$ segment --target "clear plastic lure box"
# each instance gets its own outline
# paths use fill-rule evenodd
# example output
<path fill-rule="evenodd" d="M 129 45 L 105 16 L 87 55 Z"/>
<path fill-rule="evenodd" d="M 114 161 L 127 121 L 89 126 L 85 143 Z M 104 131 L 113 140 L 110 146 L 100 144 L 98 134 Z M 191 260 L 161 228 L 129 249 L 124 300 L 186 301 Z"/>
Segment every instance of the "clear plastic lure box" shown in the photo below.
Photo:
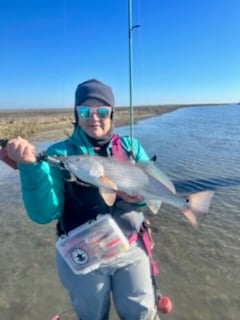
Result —
<path fill-rule="evenodd" d="M 106 263 L 113 260 L 122 253 L 127 251 L 129 247 L 128 240 L 109 213 L 99 216 L 95 220 L 90 221 L 73 230 L 66 236 L 60 237 L 56 243 L 56 247 L 59 252 L 75 274 L 85 274 L 98 268 L 102 263 Z"/>

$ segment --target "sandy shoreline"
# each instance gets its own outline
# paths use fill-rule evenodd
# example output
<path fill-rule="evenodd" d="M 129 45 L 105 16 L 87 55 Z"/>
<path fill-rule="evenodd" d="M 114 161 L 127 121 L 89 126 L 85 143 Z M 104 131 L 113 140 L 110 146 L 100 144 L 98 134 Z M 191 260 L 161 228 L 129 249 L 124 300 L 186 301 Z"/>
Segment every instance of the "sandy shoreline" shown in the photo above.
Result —
<path fill-rule="evenodd" d="M 0 110 L 0 139 L 11 139 L 19 135 L 32 141 L 39 141 L 57 139 L 61 139 L 72 131 L 74 119 L 73 112 L 73 108 L 67 108 L 63 109 L 44 109 Z M 195 104 L 189 105 L 163 105 L 141 106 L 134 106 L 133 111 L 133 119 L 135 123 L 140 120 L 162 115 L 176 110 L 180 108 L 202 106 L 209 106 L 210 104 L 203 105 Z M 130 111 L 129 107 L 116 107 L 115 116 L 115 126 L 118 127 L 128 125 L 130 122 Z"/>
<path fill-rule="evenodd" d="M 73 108 L 69 109 L 49 109 L 27 110 L 0 110 L 0 138 L 7 138 L 9 139 L 19 135 L 34 141 L 44 140 L 47 136 L 48 139 L 56 139 L 60 138 L 73 128 L 72 124 L 74 120 L 73 113 Z M 134 107 L 133 116 L 134 122 L 144 119 L 164 114 L 185 106 L 175 105 L 167 105 L 165 106 L 144 106 Z M 116 127 L 128 125 L 130 121 L 130 113 L 129 108 L 123 107 L 117 107 L 115 114 L 115 125 Z"/>

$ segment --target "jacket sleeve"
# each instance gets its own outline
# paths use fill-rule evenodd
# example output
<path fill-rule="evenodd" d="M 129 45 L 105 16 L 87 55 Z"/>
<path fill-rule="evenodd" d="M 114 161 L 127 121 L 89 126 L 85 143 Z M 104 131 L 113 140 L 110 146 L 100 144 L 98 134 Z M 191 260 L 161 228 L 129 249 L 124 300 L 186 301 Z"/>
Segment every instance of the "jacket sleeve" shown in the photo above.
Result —
<path fill-rule="evenodd" d="M 134 139 L 134 143 L 135 157 L 136 162 L 143 161 L 149 161 L 150 159 L 146 152 L 140 143 L 137 139 Z"/>
<path fill-rule="evenodd" d="M 150 159 L 148 155 L 141 144 L 140 143 L 135 137 L 133 140 L 133 145 L 135 161 L 137 162 L 142 161 L 149 161 Z M 123 148 L 127 151 L 130 152 L 131 150 L 131 141 L 130 137 L 126 136 L 120 136 Z"/>
<path fill-rule="evenodd" d="M 55 219 L 58 219 L 61 215 L 63 211 L 64 201 L 64 183 L 63 172 L 58 169 L 53 167 L 49 167 L 48 163 L 44 162 L 37 162 L 33 164 L 20 164 L 18 165 L 20 172 L 20 178 L 22 190 L 22 197 L 25 208 L 30 219 L 37 223 L 41 224 L 45 224 L 50 222 Z"/>

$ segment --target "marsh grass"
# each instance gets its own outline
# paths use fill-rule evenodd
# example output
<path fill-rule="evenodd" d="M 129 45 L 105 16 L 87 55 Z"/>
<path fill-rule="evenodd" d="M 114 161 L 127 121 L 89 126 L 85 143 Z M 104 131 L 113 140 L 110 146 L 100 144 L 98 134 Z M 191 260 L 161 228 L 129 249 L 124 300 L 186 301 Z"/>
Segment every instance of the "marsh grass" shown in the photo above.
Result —
<path fill-rule="evenodd" d="M 45 115 L 41 115 L 41 112 L 23 112 L 23 114 L 19 113 L 10 114 L 6 113 L 0 113 L 0 137 L 9 139 L 13 138 L 17 136 L 22 136 L 23 138 L 27 138 L 32 137 L 36 134 L 70 127 L 72 126 L 73 119 L 69 113 L 69 115 L 61 114 L 54 114 L 56 113 Z"/>
<path fill-rule="evenodd" d="M 5 123 L 0 122 L 0 136 L 5 138 L 5 137 L 9 139 L 13 138 L 17 136 L 21 136 L 24 138 L 26 138 L 30 136 L 35 132 L 37 125 L 37 120 L 31 119 L 27 120 L 17 121 L 12 121 Z"/>
<path fill-rule="evenodd" d="M 41 135 L 45 138 L 46 136 L 55 137 L 62 135 L 64 131 L 72 129 L 74 120 L 72 109 L 53 109 L 43 110 L 45 109 L 33 110 L 28 110 L 0 111 L 0 139 L 10 139 L 20 135 L 24 138 L 33 138 L 36 136 L 41 137 Z M 175 110 L 181 106 L 172 105 L 174 106 L 143 106 L 134 108 L 134 122 L 143 119 L 163 114 Z M 127 125 L 130 120 L 130 115 L 129 108 L 123 107 L 117 107 L 114 118 L 116 128 L 117 127 Z"/>

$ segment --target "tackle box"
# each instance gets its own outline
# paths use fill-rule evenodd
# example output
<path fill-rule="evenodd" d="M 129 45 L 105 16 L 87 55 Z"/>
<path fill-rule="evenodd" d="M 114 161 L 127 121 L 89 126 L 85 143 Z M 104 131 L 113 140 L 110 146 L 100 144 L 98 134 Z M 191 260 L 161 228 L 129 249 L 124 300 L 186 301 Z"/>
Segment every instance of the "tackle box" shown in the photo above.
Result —
<path fill-rule="evenodd" d="M 85 274 L 98 268 L 101 264 L 105 264 L 113 260 L 121 254 L 129 249 L 129 245 L 128 240 L 112 217 L 108 213 L 103 215 L 100 215 L 95 219 L 88 222 L 71 231 L 68 235 L 65 235 L 59 238 L 56 243 L 56 247 L 59 252 L 75 274 Z"/>

